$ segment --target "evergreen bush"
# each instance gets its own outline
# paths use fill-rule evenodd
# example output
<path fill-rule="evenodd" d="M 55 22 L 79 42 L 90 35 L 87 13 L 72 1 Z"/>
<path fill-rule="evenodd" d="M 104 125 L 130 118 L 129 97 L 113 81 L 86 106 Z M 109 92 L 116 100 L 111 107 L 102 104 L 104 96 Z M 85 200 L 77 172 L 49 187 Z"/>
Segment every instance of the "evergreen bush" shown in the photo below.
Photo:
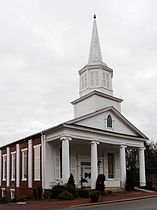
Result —
<path fill-rule="evenodd" d="M 58 197 L 62 192 L 66 190 L 66 187 L 62 185 L 61 185 L 57 184 L 59 185 L 54 186 L 51 191 L 52 195 L 51 193 L 52 197 L 54 196 L 54 198 L 58 198 Z"/>
<path fill-rule="evenodd" d="M 104 192 L 105 187 L 104 183 L 105 179 L 105 175 L 103 174 L 99 174 L 97 178 L 96 185 L 96 190 L 99 190 L 101 193 Z"/>
<path fill-rule="evenodd" d="M 62 192 L 59 196 L 59 199 L 64 200 L 73 200 L 74 198 L 73 194 L 67 191 Z"/>
<path fill-rule="evenodd" d="M 74 178 L 72 174 L 70 174 L 70 176 L 68 182 L 66 186 L 66 190 L 74 195 L 75 193 L 75 187 Z"/>
<path fill-rule="evenodd" d="M 90 193 L 91 202 L 98 202 L 99 199 L 101 194 L 100 191 L 96 190 L 95 190 L 91 192 Z"/>

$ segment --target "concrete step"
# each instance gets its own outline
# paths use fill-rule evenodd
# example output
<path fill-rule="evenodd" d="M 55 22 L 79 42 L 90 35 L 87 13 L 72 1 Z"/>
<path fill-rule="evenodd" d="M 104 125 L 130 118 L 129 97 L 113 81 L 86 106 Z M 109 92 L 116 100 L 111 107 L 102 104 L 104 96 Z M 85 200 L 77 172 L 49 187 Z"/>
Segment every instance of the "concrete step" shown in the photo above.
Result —
<path fill-rule="evenodd" d="M 125 190 L 119 187 L 105 187 L 105 191 L 119 192 L 123 192 Z"/>

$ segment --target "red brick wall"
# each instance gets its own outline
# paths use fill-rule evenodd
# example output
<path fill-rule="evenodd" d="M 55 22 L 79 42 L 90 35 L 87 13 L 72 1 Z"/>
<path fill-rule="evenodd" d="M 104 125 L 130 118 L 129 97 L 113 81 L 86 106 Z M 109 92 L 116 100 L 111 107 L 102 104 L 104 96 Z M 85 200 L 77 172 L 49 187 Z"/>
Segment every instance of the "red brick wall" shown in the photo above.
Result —
<path fill-rule="evenodd" d="M 38 188 L 41 188 L 42 186 L 42 161 L 41 146 L 40 149 L 40 181 L 34 181 L 34 150 L 33 146 L 40 144 L 41 144 L 41 137 L 39 134 L 38 136 L 34 136 L 32 139 L 32 188 L 28 188 L 28 141 L 29 139 L 26 139 L 18 142 L 20 145 L 20 187 L 18 188 L 16 188 L 16 181 L 12 181 L 11 182 L 11 178 L 12 174 L 11 175 L 12 167 L 12 159 L 11 152 L 17 151 L 16 150 L 16 146 L 17 142 L 9 145 L 10 149 L 10 187 L 7 188 L 6 185 L 6 181 L 4 181 L 2 180 L 2 185 L 0 188 L 0 197 L 1 195 L 1 188 L 5 188 L 6 190 L 6 198 L 7 196 L 10 200 L 10 189 L 15 189 L 16 198 L 20 198 L 22 195 L 26 197 L 26 199 L 33 198 L 34 198 L 35 193 L 37 200 L 39 197 L 38 192 Z M 22 181 L 22 154 L 21 150 L 27 148 L 27 179 L 26 181 Z M 2 148 L 2 155 L 5 154 L 7 154 L 7 148 L 8 146 Z M 1 168 L 2 172 L 2 178 L 3 180 L 3 157 L 2 160 L 2 164 Z M 16 170 L 16 155 L 15 157 L 15 172 Z M 16 174 L 15 176 L 15 180 L 16 180 Z M 33 192 L 37 191 L 36 192 L 36 193 Z M 7 170 L 7 167 L 6 168 Z"/>

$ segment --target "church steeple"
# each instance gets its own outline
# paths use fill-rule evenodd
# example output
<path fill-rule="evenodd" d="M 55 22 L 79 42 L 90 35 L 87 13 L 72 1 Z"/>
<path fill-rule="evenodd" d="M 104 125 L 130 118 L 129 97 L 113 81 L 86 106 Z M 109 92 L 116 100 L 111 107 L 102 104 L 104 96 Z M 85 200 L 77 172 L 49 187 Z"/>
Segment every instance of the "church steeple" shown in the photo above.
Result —
<path fill-rule="evenodd" d="M 88 64 L 100 63 L 102 62 L 102 58 L 100 45 L 98 33 L 96 19 L 96 15 L 94 15 L 94 20 L 93 25 L 92 36 L 91 40 L 90 49 L 89 55 Z"/>
<path fill-rule="evenodd" d="M 96 19 L 96 15 L 94 15 L 94 20 L 93 25 L 91 42 L 90 47 L 89 57 L 87 65 L 82 68 L 79 72 L 80 78 L 80 96 L 84 96 L 93 91 L 96 91 L 107 94 L 112 96 L 113 95 L 112 86 L 112 82 L 113 70 L 110 68 L 104 63 L 103 63 L 100 45 L 99 39 L 97 26 Z"/>
<path fill-rule="evenodd" d="M 80 97 L 71 103 L 74 105 L 74 117 L 76 118 L 90 113 L 95 112 L 101 109 L 111 106 L 115 107 L 116 109 L 120 111 L 121 107 L 120 103 L 123 101 L 113 96 L 112 84 L 113 70 L 106 65 L 103 61 L 101 51 L 99 40 L 97 25 L 96 20 L 96 15 L 94 15 L 94 20 L 93 25 L 91 42 L 90 46 L 89 59 L 87 64 L 78 72 L 79 74 L 80 79 L 79 90 Z"/>

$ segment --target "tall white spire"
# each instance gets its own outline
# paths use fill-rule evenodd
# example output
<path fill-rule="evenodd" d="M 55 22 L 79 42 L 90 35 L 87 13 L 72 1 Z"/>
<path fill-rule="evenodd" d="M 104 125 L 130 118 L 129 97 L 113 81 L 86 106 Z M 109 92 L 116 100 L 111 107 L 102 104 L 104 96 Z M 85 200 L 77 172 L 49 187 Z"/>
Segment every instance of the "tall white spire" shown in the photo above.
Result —
<path fill-rule="evenodd" d="M 89 57 L 88 64 L 101 63 L 103 62 L 102 59 L 101 51 L 100 46 L 98 33 L 96 19 L 96 15 L 94 15 L 94 20 L 93 24 L 92 37 L 90 47 Z"/>

